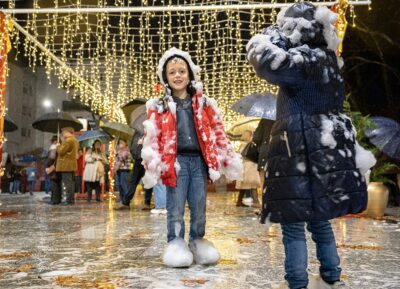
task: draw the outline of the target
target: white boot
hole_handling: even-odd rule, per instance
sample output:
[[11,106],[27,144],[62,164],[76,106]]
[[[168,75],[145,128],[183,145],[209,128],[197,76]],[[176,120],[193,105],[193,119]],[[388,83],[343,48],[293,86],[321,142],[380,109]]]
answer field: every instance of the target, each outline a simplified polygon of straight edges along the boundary
[[220,259],[220,254],[211,242],[205,239],[197,239],[195,240],[190,242],[189,245],[191,252],[192,250],[194,260],[197,264],[204,265],[210,265],[217,264]]
[[166,266],[176,268],[189,267],[193,262],[193,254],[189,249],[185,241],[181,238],[176,238],[168,243],[167,247],[164,252],[163,261]]

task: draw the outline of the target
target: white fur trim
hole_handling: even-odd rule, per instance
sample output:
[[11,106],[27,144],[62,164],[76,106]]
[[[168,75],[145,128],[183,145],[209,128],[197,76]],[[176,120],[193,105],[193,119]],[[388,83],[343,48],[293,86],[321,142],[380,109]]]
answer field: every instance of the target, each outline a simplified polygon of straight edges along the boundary
[[162,74],[165,63],[168,59],[174,55],[178,55],[184,58],[189,64],[190,68],[194,75],[195,79],[196,82],[201,80],[200,79],[200,75],[201,68],[193,62],[188,52],[185,52],[175,47],[172,47],[164,53],[164,54],[159,61],[158,70],[158,76],[161,83],[165,86],[166,84],[163,79]]
[[154,114],[149,119],[143,122],[143,124],[145,131],[145,135],[143,139],[143,148],[141,154],[143,161],[143,165],[145,166],[146,170],[144,177],[142,178],[145,188],[151,188],[155,186],[159,182],[162,168],[161,163],[161,158],[157,141],[157,137],[159,133],[158,129],[156,124]]
[[171,112],[175,117],[176,115],[176,103],[172,101],[168,101],[168,107]]
[[221,176],[220,172],[217,171],[211,168],[208,169],[208,170],[210,178],[213,182],[214,182],[220,178]]

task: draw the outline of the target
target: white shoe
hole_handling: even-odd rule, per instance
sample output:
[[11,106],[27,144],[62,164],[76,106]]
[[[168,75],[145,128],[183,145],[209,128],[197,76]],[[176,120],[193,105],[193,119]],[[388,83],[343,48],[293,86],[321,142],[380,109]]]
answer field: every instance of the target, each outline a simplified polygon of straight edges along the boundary
[[178,268],[189,267],[193,262],[193,255],[186,243],[182,238],[176,238],[168,243],[167,247],[164,252],[163,261],[165,265],[169,267]]
[[155,209],[157,208],[151,210],[152,215],[153,214],[157,214],[161,215],[160,214],[164,215],[168,212],[167,211],[166,209]]
[[253,202],[253,199],[251,198],[243,198],[242,201],[243,204],[249,207],[252,206]]
[[189,243],[189,247],[193,254],[194,261],[198,264],[203,265],[212,265],[217,264],[220,259],[220,254],[211,242],[205,239],[199,239],[192,241]]

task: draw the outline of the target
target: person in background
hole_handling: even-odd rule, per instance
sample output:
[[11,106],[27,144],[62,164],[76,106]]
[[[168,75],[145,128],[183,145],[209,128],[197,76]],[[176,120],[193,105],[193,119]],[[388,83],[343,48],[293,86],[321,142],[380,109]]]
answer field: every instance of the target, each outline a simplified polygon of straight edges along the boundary
[[114,172],[114,176],[117,175],[117,179],[120,195],[120,199],[122,205],[126,202],[125,199],[127,196],[128,188],[127,183],[127,179],[128,175],[131,170],[132,157],[128,147],[126,141],[121,138],[118,143],[119,150],[116,154],[114,168],[113,167]]
[[50,181],[51,189],[51,197],[50,204],[55,205],[57,205],[61,203],[61,185],[58,181],[57,179],[57,175],[55,169],[56,158],[57,152],[57,144],[58,140],[57,136],[53,136],[51,139],[51,144],[48,150],[47,155],[45,166],[45,170],[46,176]]
[[38,172],[36,166],[37,165],[33,162],[32,162],[29,167],[26,168],[26,173],[28,185],[28,188],[30,195],[33,195],[33,192],[35,188],[35,184],[37,179],[38,179]]
[[84,167],[84,162],[83,164],[84,157],[82,148],[79,148],[78,150],[77,169],[75,173],[75,192],[83,195],[84,191],[82,191],[82,182]]
[[93,144],[91,148],[87,148],[85,159],[85,166],[83,176],[88,196],[87,202],[90,202],[92,198],[92,191],[95,190],[96,196],[96,201],[100,203],[101,184],[104,184],[105,169],[104,167],[108,162],[106,155],[102,152],[101,147],[102,144],[100,140],[96,140]]
[[164,214],[164,216],[167,212],[166,207],[166,186],[160,183],[153,187],[155,208],[151,210],[151,213],[154,214]]
[[7,173],[7,178],[9,186],[9,193],[12,194],[13,194],[14,190],[15,171],[15,167],[10,160],[10,167],[9,165],[6,175]]
[[268,146],[272,127],[275,122],[274,120],[265,119],[261,119],[254,133],[253,137],[253,141],[257,146],[259,153],[258,164],[257,168],[259,172],[260,176],[260,185],[263,190],[264,186],[264,183],[266,171],[267,158]]
[[[65,205],[73,205],[75,202],[74,198],[75,188],[75,184],[74,180],[75,172],[77,168],[77,156],[78,152],[79,144],[74,135],[74,129],[71,127],[65,127],[61,129],[63,138],[62,144],[57,143],[57,152],[56,167],[56,171],[59,176],[58,181],[61,188],[61,182],[63,183],[66,189],[66,201]],[[60,200],[61,198],[61,189],[58,193],[60,194]]]
[[19,167],[16,167],[14,173],[13,193],[18,194],[18,192],[21,192],[21,181],[22,177],[21,170]]
[[[257,189],[260,185],[260,179],[259,174],[257,170],[257,163],[256,163],[242,155],[243,157],[243,173],[242,180],[236,182],[236,187],[239,191],[239,193],[237,201],[236,206],[240,207],[241,206],[247,206],[243,203],[243,199],[246,193],[247,193],[252,197],[253,201],[252,207],[259,208],[261,207],[258,195]],[[239,149],[239,153],[243,153],[247,146],[251,144],[253,135],[252,131],[246,130],[243,134],[241,138],[241,143]]]
[[[137,188],[141,180],[145,173],[145,170],[142,164],[141,152],[143,146],[141,142],[144,135],[143,121],[138,121],[135,123],[131,123],[130,126],[136,131],[131,141],[130,150],[134,163],[131,175],[128,181],[128,189],[124,200],[114,206],[114,210],[124,210],[130,208],[130,203],[134,196]],[[151,210],[151,200],[153,189],[154,188],[145,189],[145,194],[143,210]]]
[[21,169],[21,177],[20,190],[22,194],[25,194],[28,190],[28,181],[27,174],[25,169]]

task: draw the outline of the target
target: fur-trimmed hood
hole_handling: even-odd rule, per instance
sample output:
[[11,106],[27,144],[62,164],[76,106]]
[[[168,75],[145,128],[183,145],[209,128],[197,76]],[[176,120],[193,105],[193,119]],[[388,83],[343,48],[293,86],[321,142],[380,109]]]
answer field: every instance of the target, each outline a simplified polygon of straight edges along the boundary
[[161,83],[165,88],[167,84],[164,79],[163,75],[163,71],[165,67],[166,62],[174,56],[178,56],[186,60],[186,61],[189,65],[189,69],[193,72],[194,79],[192,82],[193,87],[198,91],[202,91],[203,86],[200,78],[200,74],[201,68],[193,62],[192,58],[191,57],[188,52],[183,51],[175,47],[171,48],[165,52],[159,61],[158,68],[158,76]]

